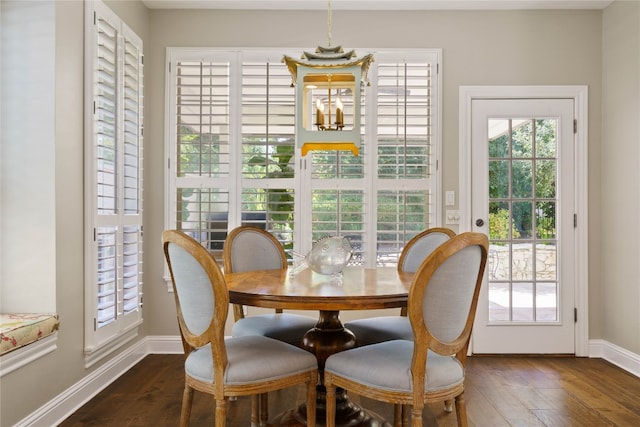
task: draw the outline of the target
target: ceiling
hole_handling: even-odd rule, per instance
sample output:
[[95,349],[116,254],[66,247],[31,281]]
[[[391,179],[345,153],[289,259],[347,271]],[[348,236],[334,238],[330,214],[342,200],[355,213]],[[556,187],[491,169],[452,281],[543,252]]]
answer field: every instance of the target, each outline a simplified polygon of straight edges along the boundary
[[[504,10],[527,9],[604,9],[614,0],[392,0],[331,0],[331,9],[336,10]],[[142,0],[149,9],[252,9],[275,10],[328,10],[329,0]]]

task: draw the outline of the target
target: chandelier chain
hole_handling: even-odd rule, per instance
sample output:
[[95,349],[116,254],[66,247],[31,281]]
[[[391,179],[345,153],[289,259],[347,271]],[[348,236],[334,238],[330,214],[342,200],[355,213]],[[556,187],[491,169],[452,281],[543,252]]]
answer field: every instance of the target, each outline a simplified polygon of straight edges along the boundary
[[328,0],[328,10],[327,23],[328,27],[327,29],[328,47],[331,47],[331,43],[332,33],[331,35],[332,27],[332,19],[331,4],[331,0]]

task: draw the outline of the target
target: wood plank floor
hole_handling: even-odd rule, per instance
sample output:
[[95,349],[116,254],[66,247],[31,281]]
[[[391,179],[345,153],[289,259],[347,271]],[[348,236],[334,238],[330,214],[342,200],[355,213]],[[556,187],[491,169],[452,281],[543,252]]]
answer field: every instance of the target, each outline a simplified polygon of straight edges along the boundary
[[[578,426],[582,427],[619,426],[640,426],[640,379],[600,359],[561,357],[475,356],[468,359],[466,394],[469,424],[476,427],[523,426]],[[62,423],[61,427],[100,426],[178,426],[183,386],[183,360],[181,355],[149,355],[142,361]],[[270,414],[275,415],[304,401],[304,388],[293,388],[270,394]],[[190,426],[213,426],[213,402],[210,396],[196,392]],[[249,426],[250,398],[240,398],[231,403],[226,425],[232,427]],[[445,413],[441,404],[433,404],[424,409],[424,426],[456,426],[455,413]],[[351,395],[354,401],[388,419],[392,420],[392,409],[390,405]]]

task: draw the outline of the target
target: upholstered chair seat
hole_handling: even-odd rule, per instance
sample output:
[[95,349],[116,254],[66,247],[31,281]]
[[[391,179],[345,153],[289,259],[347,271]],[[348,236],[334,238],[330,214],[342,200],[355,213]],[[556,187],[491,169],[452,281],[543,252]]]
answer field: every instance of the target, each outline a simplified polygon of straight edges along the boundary
[[[325,368],[334,374],[343,376],[369,387],[378,388],[407,394],[411,393],[413,385],[412,383],[411,366],[414,342],[406,340],[394,340],[362,347],[332,355],[327,361]],[[427,357],[424,391],[428,393],[434,393],[440,390],[450,389],[461,385],[464,380],[464,368],[458,359],[453,356],[445,356],[429,351]]]

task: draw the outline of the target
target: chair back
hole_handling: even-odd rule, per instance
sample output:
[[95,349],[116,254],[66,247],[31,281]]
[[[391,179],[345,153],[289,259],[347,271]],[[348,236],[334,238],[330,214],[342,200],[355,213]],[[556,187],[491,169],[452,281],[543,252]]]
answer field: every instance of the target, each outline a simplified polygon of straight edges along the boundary
[[280,242],[269,232],[254,226],[241,226],[232,230],[227,236],[224,243],[223,254],[224,269],[226,273],[251,271],[256,270],[286,269],[288,264],[285,252]]
[[186,356],[194,349],[211,344],[214,357],[214,365],[225,367],[227,362],[224,341],[224,329],[228,313],[229,297],[224,277],[216,261],[206,249],[198,242],[180,230],[165,230],[162,234],[164,252],[171,276],[177,311],[178,321]]
[[427,349],[442,355],[455,355],[464,365],[476,310],[479,291],[482,283],[488,250],[488,237],[480,233],[468,232],[453,237],[441,245],[424,260],[414,277],[408,298],[408,313],[414,334],[414,356],[415,368],[424,371]]
[[427,256],[443,243],[456,235],[452,229],[435,227],[425,230],[420,233],[409,240],[403,249],[398,262],[398,271],[405,272],[416,272]]

